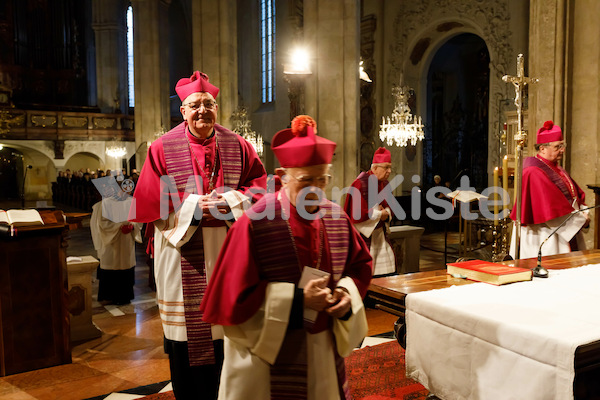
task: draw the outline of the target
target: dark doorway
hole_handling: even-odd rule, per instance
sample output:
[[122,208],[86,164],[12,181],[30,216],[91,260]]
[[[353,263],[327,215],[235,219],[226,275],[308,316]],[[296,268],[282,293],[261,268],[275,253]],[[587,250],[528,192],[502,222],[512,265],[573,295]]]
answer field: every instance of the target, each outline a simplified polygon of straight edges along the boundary
[[471,34],[461,34],[451,39],[439,49],[433,59],[428,74],[427,103],[427,129],[424,144],[424,178],[426,183],[432,183],[434,175],[441,175],[442,183],[450,181],[450,187],[453,191],[459,183],[461,175],[468,175],[471,185],[480,193],[487,185],[488,132],[489,66],[490,58],[485,42],[478,36]]
[[0,200],[14,200],[19,199],[20,194],[17,177],[18,175],[18,171],[22,171],[21,161],[22,157],[22,154],[16,150],[8,147],[3,147],[0,151]]

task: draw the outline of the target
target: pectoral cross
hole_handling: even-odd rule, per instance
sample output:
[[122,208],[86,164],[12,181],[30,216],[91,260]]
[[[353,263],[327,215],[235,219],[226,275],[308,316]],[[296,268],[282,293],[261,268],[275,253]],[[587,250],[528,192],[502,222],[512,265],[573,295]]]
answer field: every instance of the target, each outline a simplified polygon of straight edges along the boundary
[[517,76],[503,75],[502,81],[513,84],[515,88],[515,104],[517,109],[518,129],[514,137],[516,143],[515,150],[515,204],[516,210],[515,231],[515,241],[516,245],[515,252],[515,259],[520,259],[520,235],[521,217],[522,183],[522,153],[527,134],[523,131],[522,110],[522,94],[524,89],[527,84],[539,82],[537,78],[533,78],[525,77],[524,72],[524,58],[522,53],[517,56]]

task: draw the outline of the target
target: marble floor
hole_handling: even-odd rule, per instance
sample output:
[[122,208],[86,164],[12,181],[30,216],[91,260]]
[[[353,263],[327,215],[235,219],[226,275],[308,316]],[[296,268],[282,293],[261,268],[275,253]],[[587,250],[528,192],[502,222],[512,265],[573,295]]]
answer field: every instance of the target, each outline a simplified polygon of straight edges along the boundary
[[[126,306],[103,305],[96,301],[97,282],[94,283],[93,321],[102,332],[102,336],[96,339],[72,344],[72,363],[0,378],[0,400],[25,400],[29,399],[52,400],[76,400],[93,398],[115,400],[128,400],[141,397],[133,394],[113,393],[159,382],[167,384],[170,376],[167,356],[163,352],[162,342],[163,338],[154,292],[149,285],[149,271],[141,244],[137,250],[135,300]],[[424,234],[421,241],[422,246],[420,266],[421,270],[444,268],[444,232]],[[367,313],[369,324],[369,338],[365,343],[374,344],[387,339],[397,317],[379,310],[369,309]],[[71,232],[71,241],[66,255],[94,255],[89,228],[84,221],[84,226]],[[449,254],[448,261],[453,261],[451,247],[457,244],[457,233],[451,233],[448,237]]]

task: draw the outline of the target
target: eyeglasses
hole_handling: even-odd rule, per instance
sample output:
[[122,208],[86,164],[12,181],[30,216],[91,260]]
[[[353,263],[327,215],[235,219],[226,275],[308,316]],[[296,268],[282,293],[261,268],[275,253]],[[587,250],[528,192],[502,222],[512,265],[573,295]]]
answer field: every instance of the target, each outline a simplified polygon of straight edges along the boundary
[[548,147],[552,147],[555,150],[566,149],[567,145],[566,143],[561,143],[554,145],[550,145],[549,143],[543,144]]
[[194,111],[199,110],[202,106],[206,110],[213,110],[217,105],[217,103],[212,101],[205,101],[207,102],[199,103],[187,103],[182,105],[185,106]]
[[324,174],[320,176],[315,177],[307,175],[303,175],[296,177],[290,174],[286,175],[294,179],[303,185],[324,186],[328,184],[332,177],[332,175],[328,174]]
[[379,165],[376,167],[381,168],[387,171],[390,170],[388,171],[392,171],[392,167],[390,166],[379,166]]

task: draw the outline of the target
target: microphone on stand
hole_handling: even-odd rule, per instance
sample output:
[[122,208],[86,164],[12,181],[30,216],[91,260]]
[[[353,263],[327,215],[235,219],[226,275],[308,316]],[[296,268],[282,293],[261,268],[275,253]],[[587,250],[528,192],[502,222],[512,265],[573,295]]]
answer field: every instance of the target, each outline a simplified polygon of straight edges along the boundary
[[600,207],[600,204],[597,205],[573,211],[559,226],[552,231],[550,235],[545,239],[543,241],[540,245],[538,254],[537,265],[532,271],[534,277],[547,278],[548,276],[548,270],[541,266],[542,251],[542,247],[548,239],[554,235],[560,228],[576,214],[580,212]]
[[24,193],[25,187],[25,183],[28,169],[32,169],[32,165],[27,165],[25,169],[25,173],[24,174],[22,187],[21,198],[21,203],[22,209],[25,209],[25,191]]

